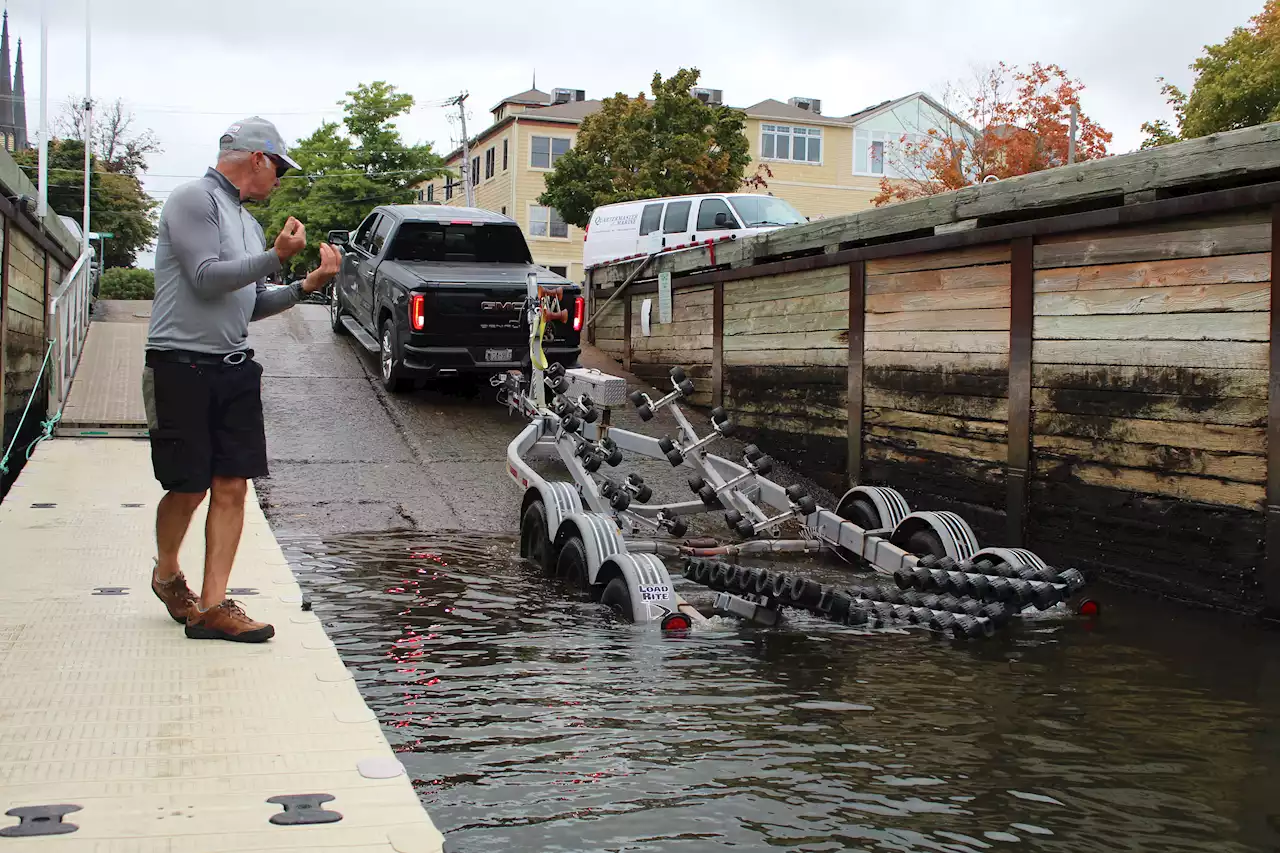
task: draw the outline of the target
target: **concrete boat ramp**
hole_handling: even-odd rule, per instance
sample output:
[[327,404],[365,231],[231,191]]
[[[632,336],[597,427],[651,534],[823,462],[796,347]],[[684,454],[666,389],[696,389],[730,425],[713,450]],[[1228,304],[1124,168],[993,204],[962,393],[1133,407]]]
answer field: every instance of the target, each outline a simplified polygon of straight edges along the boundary
[[[161,493],[150,472],[149,447],[144,440],[58,437],[39,446],[0,508],[0,816],[0,852],[41,851],[160,853],[273,850],[434,852],[444,844],[318,619],[303,608],[302,594],[252,492],[232,581],[233,593],[253,615],[276,625],[276,638],[259,646],[187,639],[148,588],[154,550],[154,510]],[[197,589],[203,554],[203,509],[194,519],[181,562]],[[325,823],[280,824],[296,815],[333,820]]]

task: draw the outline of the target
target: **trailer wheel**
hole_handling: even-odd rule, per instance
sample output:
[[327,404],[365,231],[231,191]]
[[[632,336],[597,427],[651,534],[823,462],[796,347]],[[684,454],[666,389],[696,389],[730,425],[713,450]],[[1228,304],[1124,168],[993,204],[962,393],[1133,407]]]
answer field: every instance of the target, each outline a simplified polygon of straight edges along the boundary
[[947,556],[946,551],[939,537],[930,530],[921,529],[915,531],[908,537],[904,546],[904,550],[921,557],[931,555],[938,558]]
[[554,566],[554,548],[549,536],[546,509],[542,500],[533,500],[525,511],[521,520],[521,531],[520,552],[521,556],[528,559],[544,571],[550,571]]
[[634,621],[632,615],[633,611],[629,588],[624,577],[619,576],[612,578],[605,587],[600,599],[601,603],[613,610],[623,621],[630,622]]
[[586,589],[588,584],[588,562],[585,546],[580,536],[574,535],[563,542],[556,560],[556,573],[558,577],[580,589]]
[[879,514],[874,505],[868,498],[859,495],[839,509],[839,515],[845,520],[857,525],[867,531],[881,529],[881,523]]

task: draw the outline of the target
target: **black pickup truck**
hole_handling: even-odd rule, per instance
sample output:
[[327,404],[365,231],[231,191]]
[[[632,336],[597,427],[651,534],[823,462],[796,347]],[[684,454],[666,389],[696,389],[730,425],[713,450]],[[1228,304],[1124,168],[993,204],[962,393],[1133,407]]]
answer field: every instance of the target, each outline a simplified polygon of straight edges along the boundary
[[330,307],[332,328],[337,334],[351,333],[371,352],[379,353],[383,386],[393,392],[406,390],[418,380],[455,379],[479,385],[494,374],[530,367],[528,332],[522,311],[531,271],[543,287],[564,288],[560,307],[567,311],[568,321],[551,321],[543,338],[547,360],[572,367],[578,364],[584,307],[579,286],[534,264],[522,232],[512,218],[485,210],[431,205],[389,205],[375,208],[355,232],[330,231],[328,241],[342,250],[342,265],[334,283]]

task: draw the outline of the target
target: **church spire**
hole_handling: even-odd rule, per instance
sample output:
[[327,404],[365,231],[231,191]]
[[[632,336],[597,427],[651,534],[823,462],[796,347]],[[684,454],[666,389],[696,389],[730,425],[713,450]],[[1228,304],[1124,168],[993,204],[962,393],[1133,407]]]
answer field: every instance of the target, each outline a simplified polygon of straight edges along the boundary
[[13,88],[13,106],[15,137],[14,150],[23,150],[28,148],[28,136],[25,103],[25,93],[22,50],[22,42],[19,37],[16,59]]
[[10,143],[14,136],[13,117],[13,92],[11,82],[11,57],[9,45],[8,12],[6,7],[3,16],[3,24],[0,30],[0,85],[0,134],[4,134],[6,143]]

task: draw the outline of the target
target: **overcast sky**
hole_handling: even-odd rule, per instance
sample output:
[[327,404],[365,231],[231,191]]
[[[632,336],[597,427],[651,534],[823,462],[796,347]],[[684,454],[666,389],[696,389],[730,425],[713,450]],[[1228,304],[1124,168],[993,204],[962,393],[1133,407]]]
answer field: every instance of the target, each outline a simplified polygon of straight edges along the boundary
[[[489,108],[502,97],[528,89],[536,69],[538,88],[581,88],[592,98],[645,89],[655,69],[669,75],[683,65],[701,68],[703,85],[724,90],[725,102],[742,107],[766,98],[816,97],[827,115],[840,115],[917,90],[939,92],[947,80],[963,77],[974,64],[1056,62],[1086,83],[1082,109],[1114,134],[1113,153],[1136,149],[1143,120],[1168,116],[1156,76],[1189,86],[1189,62],[1260,10],[1264,0],[1077,0],[1069,4],[1005,0],[885,2],[881,0],[730,0],[610,4],[572,0],[467,4],[414,0],[89,0],[92,18],[92,94],[97,99],[123,98],[142,126],[155,130],[165,150],[152,158],[145,185],[157,198],[213,163],[217,137],[234,119],[256,113],[274,120],[288,141],[308,135],[322,120],[339,118],[343,93],[363,81],[386,80],[423,103],[399,124],[408,141],[429,141],[445,153],[461,135],[445,108],[425,105],[467,90],[471,133],[490,123]],[[49,82],[51,115],[69,95],[84,95],[86,0],[46,0],[49,11]],[[30,129],[39,128],[41,0],[9,0],[11,39],[23,38]]]

